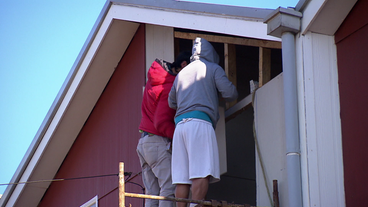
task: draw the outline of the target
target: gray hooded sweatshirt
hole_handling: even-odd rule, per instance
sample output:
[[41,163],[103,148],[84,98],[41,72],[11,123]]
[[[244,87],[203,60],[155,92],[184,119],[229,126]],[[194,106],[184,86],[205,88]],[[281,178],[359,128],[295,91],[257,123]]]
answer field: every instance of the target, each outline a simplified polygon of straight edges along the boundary
[[219,101],[218,94],[220,93],[225,100],[229,102],[234,101],[238,95],[236,88],[228,79],[222,67],[218,65],[219,61],[219,57],[218,55],[210,43],[206,40],[202,38],[196,38],[192,50],[191,63],[181,70],[181,71],[176,77],[168,98],[170,108],[177,109],[175,117],[177,117],[191,111],[198,111],[205,112],[210,118],[214,126],[216,126],[219,116],[218,105],[219,107]]

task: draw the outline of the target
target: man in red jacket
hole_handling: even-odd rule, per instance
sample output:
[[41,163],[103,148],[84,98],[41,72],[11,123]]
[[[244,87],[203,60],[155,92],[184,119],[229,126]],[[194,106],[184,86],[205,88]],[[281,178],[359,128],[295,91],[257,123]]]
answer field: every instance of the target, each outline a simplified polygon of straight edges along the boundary
[[[175,187],[172,183],[171,170],[171,154],[170,147],[175,127],[174,118],[176,111],[168,106],[168,96],[177,73],[190,62],[191,52],[181,52],[173,64],[163,60],[157,59],[153,62],[147,74],[148,78],[144,92],[141,110],[142,116],[139,129],[142,134],[137,147],[137,151],[142,169],[142,177],[145,187],[147,195],[156,195],[168,197],[174,197]],[[170,201],[146,199],[145,206],[148,207],[156,206],[165,207],[173,207],[174,203]]]

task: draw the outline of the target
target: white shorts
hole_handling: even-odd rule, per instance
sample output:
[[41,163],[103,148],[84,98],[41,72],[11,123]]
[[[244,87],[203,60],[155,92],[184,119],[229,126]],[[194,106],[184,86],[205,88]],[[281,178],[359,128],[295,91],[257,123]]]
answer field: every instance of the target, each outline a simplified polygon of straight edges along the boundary
[[220,180],[220,175],[219,158],[217,142],[215,132],[211,123],[200,119],[191,118],[187,118],[178,123],[174,132],[172,156],[172,176],[173,184],[192,184],[192,179],[197,178],[204,178],[210,175],[210,184]]

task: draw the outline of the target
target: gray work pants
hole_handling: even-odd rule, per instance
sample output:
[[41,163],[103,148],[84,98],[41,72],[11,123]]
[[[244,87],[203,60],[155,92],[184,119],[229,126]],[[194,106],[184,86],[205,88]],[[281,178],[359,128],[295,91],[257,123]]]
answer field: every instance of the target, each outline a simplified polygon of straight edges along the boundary
[[[140,162],[142,169],[142,179],[146,189],[145,193],[148,195],[156,195],[168,197],[174,197],[175,189],[175,185],[172,184],[171,171],[171,152],[169,151],[170,143],[169,139],[160,136],[154,135],[146,135],[140,139],[137,147],[137,151]],[[145,207],[174,207],[174,202],[170,201],[158,200],[150,199],[146,199]]]

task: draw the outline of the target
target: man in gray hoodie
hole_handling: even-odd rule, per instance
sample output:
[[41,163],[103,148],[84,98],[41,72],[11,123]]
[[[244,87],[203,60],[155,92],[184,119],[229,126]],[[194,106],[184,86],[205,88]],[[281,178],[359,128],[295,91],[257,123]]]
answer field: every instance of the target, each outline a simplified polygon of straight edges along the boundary
[[[176,125],[173,140],[172,167],[172,176],[173,184],[176,184],[175,196],[178,198],[188,198],[191,187],[193,200],[204,200],[207,193],[209,184],[220,180],[219,158],[215,130],[216,125],[219,118],[219,113],[218,109],[219,103],[218,93],[228,102],[234,101],[238,95],[236,88],[228,79],[223,69],[218,65],[219,61],[219,57],[211,44],[206,40],[202,38],[196,38],[192,50],[191,63],[187,66],[178,74],[170,91],[168,101],[171,108],[176,109],[175,121]],[[179,202],[178,207],[187,205]]]

